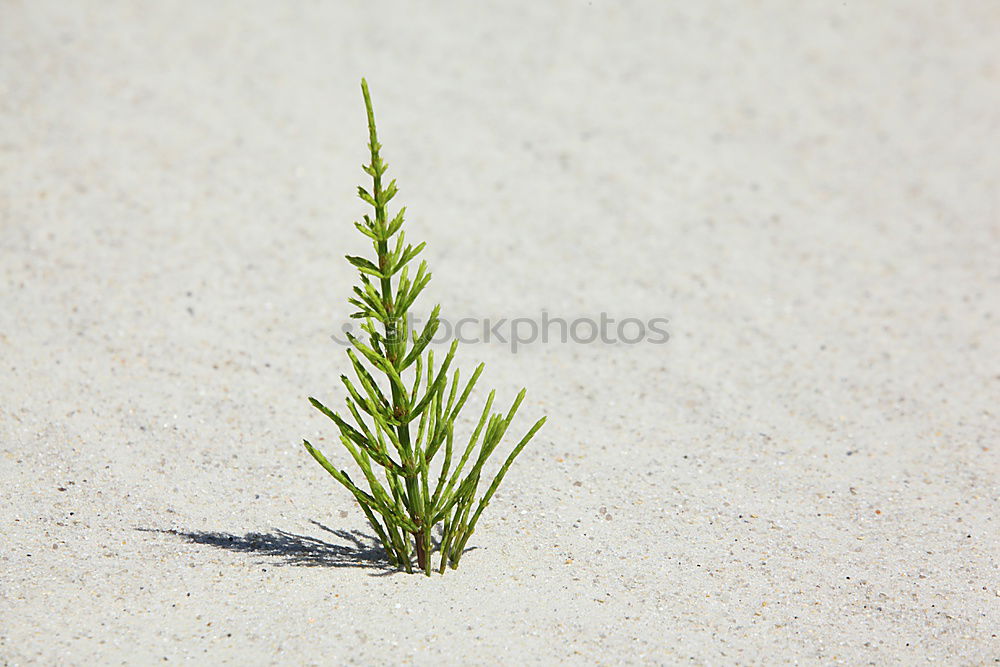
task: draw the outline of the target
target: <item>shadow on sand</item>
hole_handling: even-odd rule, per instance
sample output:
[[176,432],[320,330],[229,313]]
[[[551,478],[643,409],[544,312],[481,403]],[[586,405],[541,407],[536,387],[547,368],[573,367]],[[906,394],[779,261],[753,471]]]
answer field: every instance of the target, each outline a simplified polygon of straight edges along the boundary
[[355,530],[335,530],[315,521],[310,522],[338,539],[334,543],[277,529],[269,533],[250,533],[239,535],[221,532],[195,531],[189,532],[174,530],[138,528],[140,532],[150,532],[174,535],[192,543],[207,545],[225,550],[274,558],[271,564],[283,566],[329,567],[359,568],[377,570],[382,574],[393,574],[399,571],[391,566],[379,541],[374,537]]

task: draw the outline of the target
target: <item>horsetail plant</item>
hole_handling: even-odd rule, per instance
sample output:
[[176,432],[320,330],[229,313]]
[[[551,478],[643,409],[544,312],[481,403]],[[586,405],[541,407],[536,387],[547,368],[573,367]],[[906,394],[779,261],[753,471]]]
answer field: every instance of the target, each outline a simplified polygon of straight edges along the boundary
[[[476,426],[463,450],[455,448],[454,424],[485,367],[481,362],[459,393],[460,371],[448,376],[459,341],[453,341],[440,367],[435,367],[433,350],[427,349],[438,328],[440,306],[435,306],[421,333],[410,329],[409,309],[431,278],[424,260],[411,276],[410,263],[426,246],[406,244],[403,228],[404,207],[391,217],[387,206],[397,192],[396,181],[382,182],[388,165],[381,159],[368,83],[361,81],[368,122],[370,163],[361,168],[372,177],[371,191],[359,186],[357,195],[375,210],[354,225],[373,242],[375,260],[349,255],[345,258],[360,272],[360,282],[349,301],[357,310],[350,316],[361,320],[366,342],[350,334],[347,355],[356,379],[340,375],[347,392],[347,419],[310,396],[310,402],[337,425],[340,440],[358,466],[370,490],[366,491],[307,441],[303,444],[316,461],[353,494],[394,566],[412,573],[413,555],[418,569],[430,577],[434,527],[440,526],[440,573],[448,567],[456,568],[479,519],[514,460],[546,420],[539,419],[511,451],[483,495],[476,500],[484,465],[500,444],[526,393],[522,388],[507,413],[491,413],[496,390],[490,392]],[[443,449],[443,462],[434,462]],[[381,385],[374,375],[384,375]]]

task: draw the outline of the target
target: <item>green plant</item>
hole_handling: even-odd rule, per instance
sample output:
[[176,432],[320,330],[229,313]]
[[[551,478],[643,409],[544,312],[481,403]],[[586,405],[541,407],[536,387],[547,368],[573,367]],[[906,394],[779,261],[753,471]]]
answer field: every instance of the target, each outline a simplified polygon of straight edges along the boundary
[[[398,191],[395,180],[383,185],[387,165],[381,158],[372,105],[366,81],[361,82],[368,119],[370,164],[362,167],[373,179],[371,192],[359,186],[358,196],[374,208],[374,217],[367,215],[354,226],[373,241],[375,261],[351,255],[346,258],[360,273],[360,284],[349,301],[357,310],[351,316],[361,320],[367,343],[350,334],[347,354],[357,382],[340,375],[348,393],[346,406],[353,424],[312,397],[310,402],[337,425],[340,439],[366,480],[370,491],[362,490],[345,471],[336,467],[306,440],[304,446],[320,465],[353,494],[385,549],[390,563],[411,573],[414,552],[419,570],[431,576],[432,530],[440,524],[440,572],[456,567],[478,520],[515,458],[546,420],[540,418],[512,450],[477,503],[476,496],[484,466],[499,445],[526,393],[522,388],[506,415],[490,412],[496,391],[491,391],[473,433],[454,467],[454,424],[485,366],[480,364],[459,394],[460,374],[456,368],[449,383],[448,373],[459,341],[453,341],[441,367],[435,370],[433,350],[426,349],[438,329],[440,306],[435,306],[422,332],[410,331],[408,311],[431,277],[424,260],[411,278],[408,265],[425,246],[405,244],[402,226],[405,206],[390,218],[386,207]],[[443,447],[443,462],[431,467]],[[368,367],[385,377],[380,384]]]

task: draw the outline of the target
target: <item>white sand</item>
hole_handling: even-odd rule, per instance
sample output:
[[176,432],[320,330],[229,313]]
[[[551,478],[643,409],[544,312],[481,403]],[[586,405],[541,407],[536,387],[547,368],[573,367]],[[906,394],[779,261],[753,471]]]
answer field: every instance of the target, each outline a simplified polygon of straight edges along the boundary
[[[1000,545],[998,526],[998,258],[1000,254],[1000,13],[993,2],[681,3],[431,3],[420,10],[356,3],[24,3],[0,3],[0,500],[0,662],[14,664],[208,663],[376,664],[840,662],[986,664],[1000,658]],[[364,209],[352,195],[366,154],[359,76],[372,83],[386,157],[401,185],[411,239],[426,240],[434,278],[422,305],[441,301],[448,316],[592,315],[670,317],[668,345],[534,345],[512,356],[503,345],[464,346],[461,363],[489,362],[483,381],[509,401],[521,384],[530,387],[519,428],[544,412],[551,420],[511,473],[483,520],[460,569],[435,579],[386,573],[369,543],[362,513],[297,444],[308,436],[344,465],[330,425],[305,402],[310,393],[339,404],[345,356],[327,337],[343,319],[353,274],[341,255],[366,249],[351,223]]]

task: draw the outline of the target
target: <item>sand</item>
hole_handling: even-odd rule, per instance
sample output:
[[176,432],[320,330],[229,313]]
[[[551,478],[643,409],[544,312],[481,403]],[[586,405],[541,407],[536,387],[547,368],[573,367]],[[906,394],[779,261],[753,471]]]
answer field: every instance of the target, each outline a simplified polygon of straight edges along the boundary
[[[1000,657],[998,258],[1000,254],[1000,14],[993,2],[615,3],[235,3],[5,2],[0,5],[0,394],[0,662],[7,664],[480,664],[991,663]],[[358,80],[364,74],[372,85],[385,156],[400,184],[409,238],[426,242],[433,275],[421,308],[440,302],[447,317],[668,318],[667,344],[468,344],[459,351],[462,369],[488,362],[475,406],[492,386],[507,403],[522,385],[530,389],[515,429],[546,413],[550,421],[516,464],[480,524],[459,570],[431,579],[388,571],[360,510],[299,446],[305,436],[345,466],[330,424],[306,403],[309,394],[339,405],[345,351],[328,338],[344,320],[353,272],[341,255],[367,251],[355,229],[366,137]]]

